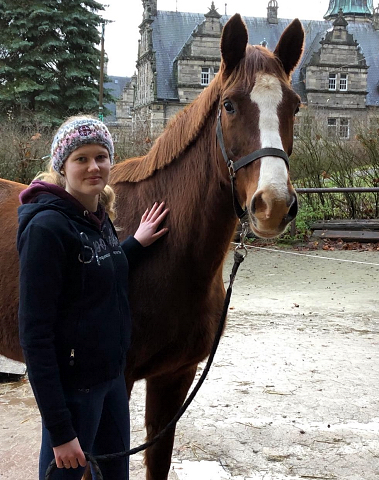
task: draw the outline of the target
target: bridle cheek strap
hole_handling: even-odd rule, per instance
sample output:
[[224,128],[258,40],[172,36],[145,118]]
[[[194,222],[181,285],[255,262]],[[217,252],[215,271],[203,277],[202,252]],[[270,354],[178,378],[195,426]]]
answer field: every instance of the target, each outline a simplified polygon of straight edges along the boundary
[[272,156],[282,158],[285,162],[288,169],[289,167],[289,158],[287,154],[284,150],[275,148],[263,148],[255,151],[233,162],[228,156],[226,151],[223,137],[221,121],[221,110],[219,110],[218,114],[216,130],[217,141],[218,141],[222,154],[228,168],[233,196],[234,207],[237,215],[240,219],[246,215],[247,209],[243,209],[240,205],[238,201],[235,189],[235,174],[238,170],[263,157],[268,156]]

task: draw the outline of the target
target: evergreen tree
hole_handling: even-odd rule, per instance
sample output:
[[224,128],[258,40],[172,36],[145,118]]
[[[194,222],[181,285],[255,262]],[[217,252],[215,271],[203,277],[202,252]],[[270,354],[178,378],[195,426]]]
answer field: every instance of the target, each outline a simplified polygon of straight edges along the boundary
[[[20,120],[25,123],[30,117],[46,125],[54,125],[61,122],[65,117],[79,113],[93,113],[97,111],[99,94],[99,78],[100,50],[96,47],[100,41],[100,32],[98,28],[103,20],[97,12],[105,9],[102,4],[92,0],[0,0],[0,119]],[[105,98],[109,100],[109,94],[105,93]]]

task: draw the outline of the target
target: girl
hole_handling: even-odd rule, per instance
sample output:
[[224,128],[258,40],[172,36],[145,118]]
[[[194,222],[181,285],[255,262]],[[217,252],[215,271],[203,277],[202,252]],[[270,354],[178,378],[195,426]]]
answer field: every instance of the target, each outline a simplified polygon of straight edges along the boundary
[[[83,451],[99,454],[128,450],[130,435],[128,401],[123,374],[126,354],[130,344],[131,324],[127,293],[128,259],[137,259],[143,249],[167,233],[167,228],[157,229],[168,213],[162,202],[146,211],[135,234],[120,244],[111,219],[114,219],[114,193],[107,184],[114,153],[112,138],[106,126],[98,120],[85,117],[75,117],[63,124],[55,135],[51,149],[50,170],[40,175],[20,196],[18,237],[17,242],[20,260],[20,301],[19,314],[20,338],[27,366],[29,378],[42,418],[42,440],[40,456],[39,479],[43,480],[49,464],[54,457],[58,468],[53,475],[54,479],[81,479],[86,463]],[[128,459],[124,458],[99,465],[106,480],[128,480]]]

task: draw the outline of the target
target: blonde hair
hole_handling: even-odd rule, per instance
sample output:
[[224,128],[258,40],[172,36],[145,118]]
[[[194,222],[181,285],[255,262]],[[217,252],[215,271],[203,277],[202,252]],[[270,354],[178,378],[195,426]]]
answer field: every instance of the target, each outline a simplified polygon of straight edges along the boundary
[[[116,219],[115,196],[114,191],[110,185],[106,185],[99,195],[99,203],[102,205],[112,221]],[[66,186],[66,181],[64,176],[60,174],[54,169],[51,161],[49,161],[47,168],[45,171],[38,173],[34,180],[40,180],[65,188]],[[92,117],[84,115],[79,115],[68,118],[59,128],[77,119],[92,118]]]

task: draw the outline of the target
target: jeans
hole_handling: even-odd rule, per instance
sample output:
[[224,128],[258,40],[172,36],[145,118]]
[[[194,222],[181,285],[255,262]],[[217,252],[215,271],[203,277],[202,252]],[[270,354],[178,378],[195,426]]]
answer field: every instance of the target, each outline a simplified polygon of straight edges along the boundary
[[[121,376],[115,379],[95,386],[89,389],[71,390],[65,392],[66,402],[72,416],[73,425],[78,437],[82,450],[95,455],[99,455],[124,451],[130,449],[130,424],[128,400],[124,378]],[[98,463],[105,480],[129,480],[129,457],[124,457],[119,459]],[[44,480],[47,468],[54,458],[54,454],[51,445],[48,431],[42,423],[42,440],[39,467],[39,480]],[[75,469],[56,469],[51,476],[51,480],[81,480],[85,468],[79,466]]]

